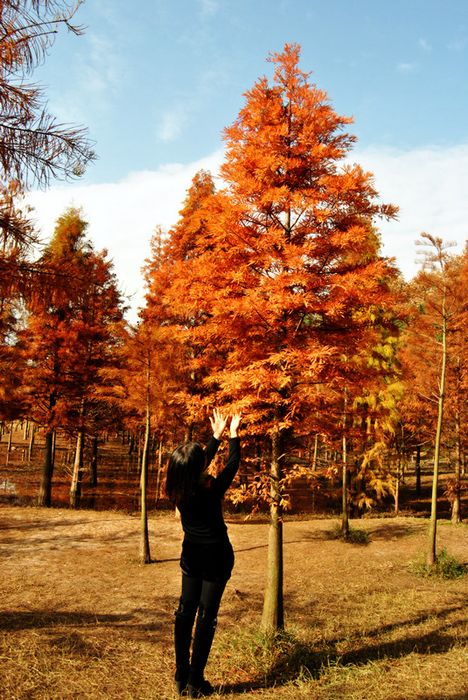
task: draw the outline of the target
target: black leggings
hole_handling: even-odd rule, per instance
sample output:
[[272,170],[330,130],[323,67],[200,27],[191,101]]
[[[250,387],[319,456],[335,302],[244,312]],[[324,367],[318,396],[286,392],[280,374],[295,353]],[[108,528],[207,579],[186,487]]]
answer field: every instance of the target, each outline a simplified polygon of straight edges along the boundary
[[[207,662],[217,623],[217,616],[223,593],[230,576],[234,562],[234,553],[229,540],[223,542],[203,545],[184,541],[181,556],[182,588],[179,606],[175,616],[176,681],[188,681],[196,686],[202,684],[204,668]],[[195,616],[197,619],[191,657],[190,652],[192,632]]]
[[[227,581],[226,579],[219,579],[210,581],[197,577],[192,577],[182,574],[182,592],[178,609],[175,615],[175,645],[176,667],[175,680],[183,685],[188,682],[195,686],[200,686],[203,682],[203,675],[210,651],[216,628],[218,610]],[[191,657],[190,650],[193,624],[198,613]]]
[[[176,681],[183,682],[188,681],[195,686],[201,686],[203,679],[203,673],[210,651],[215,632],[219,607],[234,564],[234,553],[231,544],[227,538],[221,542],[209,544],[200,544],[184,541],[180,561],[182,572],[182,590],[175,620]],[[197,619],[191,657],[190,647],[195,616]]]
[[215,622],[222,597],[227,581],[223,579],[221,580],[210,581],[192,577],[182,574],[182,589],[179,610],[186,612],[194,618],[198,608],[200,616]]

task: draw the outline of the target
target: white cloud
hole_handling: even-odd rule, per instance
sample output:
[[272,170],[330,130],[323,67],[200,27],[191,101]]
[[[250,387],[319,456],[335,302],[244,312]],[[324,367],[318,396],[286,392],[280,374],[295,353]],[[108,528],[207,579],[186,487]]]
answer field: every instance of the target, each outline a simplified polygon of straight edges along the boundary
[[123,68],[123,64],[121,59],[117,54],[115,50],[115,46],[109,38],[93,33],[88,38],[89,50],[84,60],[84,53],[82,56],[81,74],[83,87],[94,93],[102,93],[109,90],[117,91],[121,83]]
[[177,221],[179,211],[193,176],[200,169],[210,170],[216,174],[222,159],[222,152],[216,152],[205,158],[185,165],[169,164],[156,171],[146,171],[131,173],[122,181],[95,185],[66,185],[54,187],[46,191],[34,191],[29,194],[28,200],[35,210],[35,218],[44,240],[49,240],[57,219],[69,206],[81,207],[85,218],[89,223],[88,234],[97,249],[106,248],[114,262],[116,274],[123,292],[130,296],[134,320],[136,307],[143,305],[144,287],[141,268],[150,251],[149,242],[156,226],[161,225],[167,229]]
[[382,222],[380,226],[384,255],[395,257],[399,267],[408,280],[418,271],[415,242],[421,232],[426,231],[446,241],[456,240],[458,247],[453,249],[453,253],[461,253],[468,235],[468,199],[466,195],[468,188],[468,144],[450,147],[429,147],[408,151],[400,151],[378,148],[366,148],[355,152],[353,159],[374,174],[376,188],[384,202],[394,204],[400,207],[398,221]]
[[180,135],[189,118],[190,107],[185,108],[177,107],[172,110],[164,112],[161,117],[157,126],[156,136],[158,140],[167,143],[176,140]]
[[422,37],[423,38],[420,38],[418,42],[418,46],[424,51],[428,52],[432,51],[432,47],[430,43],[426,39]]
[[408,62],[402,62],[398,64],[397,65],[397,71],[404,74],[413,73],[417,70],[417,64]]
[[[98,249],[107,248],[124,292],[132,297],[132,319],[135,319],[135,309],[143,304],[144,290],[141,268],[149,252],[149,241],[156,226],[160,224],[167,229],[175,223],[193,175],[202,168],[216,174],[222,161],[223,153],[218,151],[201,160],[187,164],[168,164],[156,170],[131,173],[121,182],[93,185],[71,185],[54,187],[45,192],[36,191],[29,195],[29,201],[35,207],[37,220],[44,238],[48,239],[60,214],[69,206],[82,207],[89,224],[89,235]],[[440,148],[433,147],[403,152],[378,147],[356,150],[351,160],[360,163],[365,169],[374,173],[376,186],[382,201],[399,205],[400,212],[398,221],[382,222],[380,226],[384,254],[395,258],[405,277],[410,279],[417,270],[415,241],[424,230],[445,240],[456,240],[459,246],[452,251],[461,254],[467,234],[468,208],[468,145]]]
[[200,7],[202,16],[212,16],[217,13],[219,8],[219,4],[217,0],[200,0]]
[[200,72],[196,84],[192,87],[191,91],[186,93],[179,101],[175,101],[170,108],[159,113],[156,120],[156,139],[166,143],[174,141],[181,136],[185,128],[193,117],[199,113],[201,107],[206,105],[206,99],[216,91],[222,90],[227,80],[227,73],[222,67],[216,66]]
[[451,41],[447,46],[447,48],[451,51],[459,52],[464,51],[468,43],[466,37],[462,37],[462,38]]

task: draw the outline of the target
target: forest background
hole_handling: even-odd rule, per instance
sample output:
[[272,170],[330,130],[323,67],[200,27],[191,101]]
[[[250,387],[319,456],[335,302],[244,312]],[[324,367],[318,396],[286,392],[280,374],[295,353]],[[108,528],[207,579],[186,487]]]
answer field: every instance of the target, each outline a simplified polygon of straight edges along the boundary
[[422,271],[407,283],[392,260],[382,255],[379,222],[397,218],[396,203],[381,203],[372,175],[349,158],[355,140],[350,119],[335,112],[327,96],[302,68],[299,45],[290,43],[268,57],[273,73],[253,83],[233,124],[224,130],[225,152],[218,183],[206,169],[194,174],[178,219],[168,231],[156,225],[145,270],[147,294],[136,324],[125,322],[125,304],[108,252],[97,250],[88,235],[86,217],[78,207],[69,207],[58,217],[52,237],[36,256],[39,237],[23,194],[33,182],[47,186],[55,176],[79,176],[96,155],[85,129],[61,126],[47,110],[42,89],[26,79],[46,54],[61,24],[79,35],[74,8],[60,1],[22,3],[2,2],[2,114],[0,150],[3,171],[2,204],[0,403],[6,473],[2,484],[5,499],[17,498],[19,484],[37,476],[37,505],[54,505],[54,468],[61,452],[63,472],[69,475],[68,502],[73,509],[81,506],[84,489],[97,494],[106,481],[101,479],[98,460],[110,439],[123,443],[130,456],[112,464],[111,484],[134,470],[138,475],[142,562],[151,562],[147,507],[150,475],[155,501],[161,497],[167,453],[182,439],[206,439],[207,416],[214,405],[245,414],[244,464],[230,497],[233,508],[242,513],[269,512],[270,533],[262,628],[269,632],[283,628],[283,523],[297,490],[310,511],[319,504],[322,513],[341,513],[340,536],[351,539],[349,517],[400,508],[400,489],[411,465],[417,491],[421,489],[421,460],[431,464],[432,494],[426,568],[435,567],[439,467],[446,465],[445,493],[454,525],[461,521],[466,488],[466,252],[454,254],[448,241],[431,232],[421,234]]

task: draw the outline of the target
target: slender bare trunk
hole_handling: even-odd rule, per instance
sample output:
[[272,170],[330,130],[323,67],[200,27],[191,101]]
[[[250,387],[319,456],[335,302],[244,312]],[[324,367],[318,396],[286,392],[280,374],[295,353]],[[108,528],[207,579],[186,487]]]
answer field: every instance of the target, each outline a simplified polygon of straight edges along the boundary
[[316,471],[317,467],[318,450],[319,440],[319,435],[320,434],[316,433],[314,439],[314,447],[312,463],[312,471]]
[[45,441],[44,460],[40,486],[37,503],[41,507],[50,507],[51,503],[52,483],[54,464],[53,436],[54,431],[50,428],[45,435]]
[[150,410],[150,373],[148,368],[147,378],[146,399],[145,432],[141,463],[140,483],[141,509],[141,527],[140,550],[140,563],[145,564],[151,563],[151,559],[149,539],[147,502],[148,469],[149,463],[150,441],[151,415]]
[[6,457],[5,466],[8,466],[10,457],[10,455],[12,448],[13,425],[14,424],[10,424],[9,429],[8,439]]
[[54,428],[52,435],[52,451],[53,461],[55,465],[56,450],[57,430]]
[[341,531],[342,535],[345,539],[349,537],[349,514],[348,491],[348,460],[347,449],[346,426],[347,398],[347,392],[345,388],[344,394],[343,405],[342,430],[342,508]]
[[442,353],[439,386],[438,411],[435,441],[434,458],[430,521],[428,537],[428,547],[426,559],[426,563],[427,567],[432,567],[436,560],[437,517],[437,497],[439,465],[441,442],[445,392],[447,349],[447,318],[446,311],[445,288],[442,299]]
[[78,508],[80,504],[81,496],[83,473],[84,433],[84,429],[81,427],[78,431],[76,444],[75,455],[70,492],[69,500],[71,508]]
[[155,502],[157,506],[160,498],[160,488],[162,472],[162,463],[163,441],[161,440],[159,441],[158,452],[157,470],[156,483],[156,489]]
[[33,450],[35,438],[35,423],[32,423],[30,427],[29,439],[28,448],[28,463],[30,463],[32,459]]
[[283,543],[281,495],[280,491],[281,471],[280,438],[279,431],[275,430],[272,439],[272,448],[270,478],[270,497],[271,495],[269,538],[268,545],[267,573],[266,588],[265,588],[261,628],[266,634],[271,635],[284,628],[283,581]]
[[452,524],[457,524],[462,521],[461,512],[461,465],[462,461],[461,454],[461,442],[460,419],[459,411],[457,410],[455,415],[456,435],[456,448],[455,471],[455,491],[451,509],[451,520]]
[[417,444],[416,451],[416,462],[415,466],[416,486],[416,494],[419,496],[421,493],[421,446]]
[[98,483],[98,435],[94,435],[92,441],[92,449],[90,467],[90,487],[95,488]]
[[400,494],[401,474],[401,457],[402,456],[398,455],[396,467],[395,487],[394,498],[394,514],[396,517],[399,513],[399,498]]

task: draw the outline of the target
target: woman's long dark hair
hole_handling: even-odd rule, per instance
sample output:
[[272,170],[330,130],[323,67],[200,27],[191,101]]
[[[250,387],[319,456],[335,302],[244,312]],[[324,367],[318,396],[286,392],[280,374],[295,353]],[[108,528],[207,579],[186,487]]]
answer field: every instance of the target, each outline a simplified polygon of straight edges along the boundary
[[166,482],[166,493],[170,501],[175,505],[186,499],[191,497],[195,492],[200,480],[200,476],[204,469],[205,465],[205,453],[201,445],[196,442],[188,442],[178,446],[173,452],[170,458],[168,468]]

